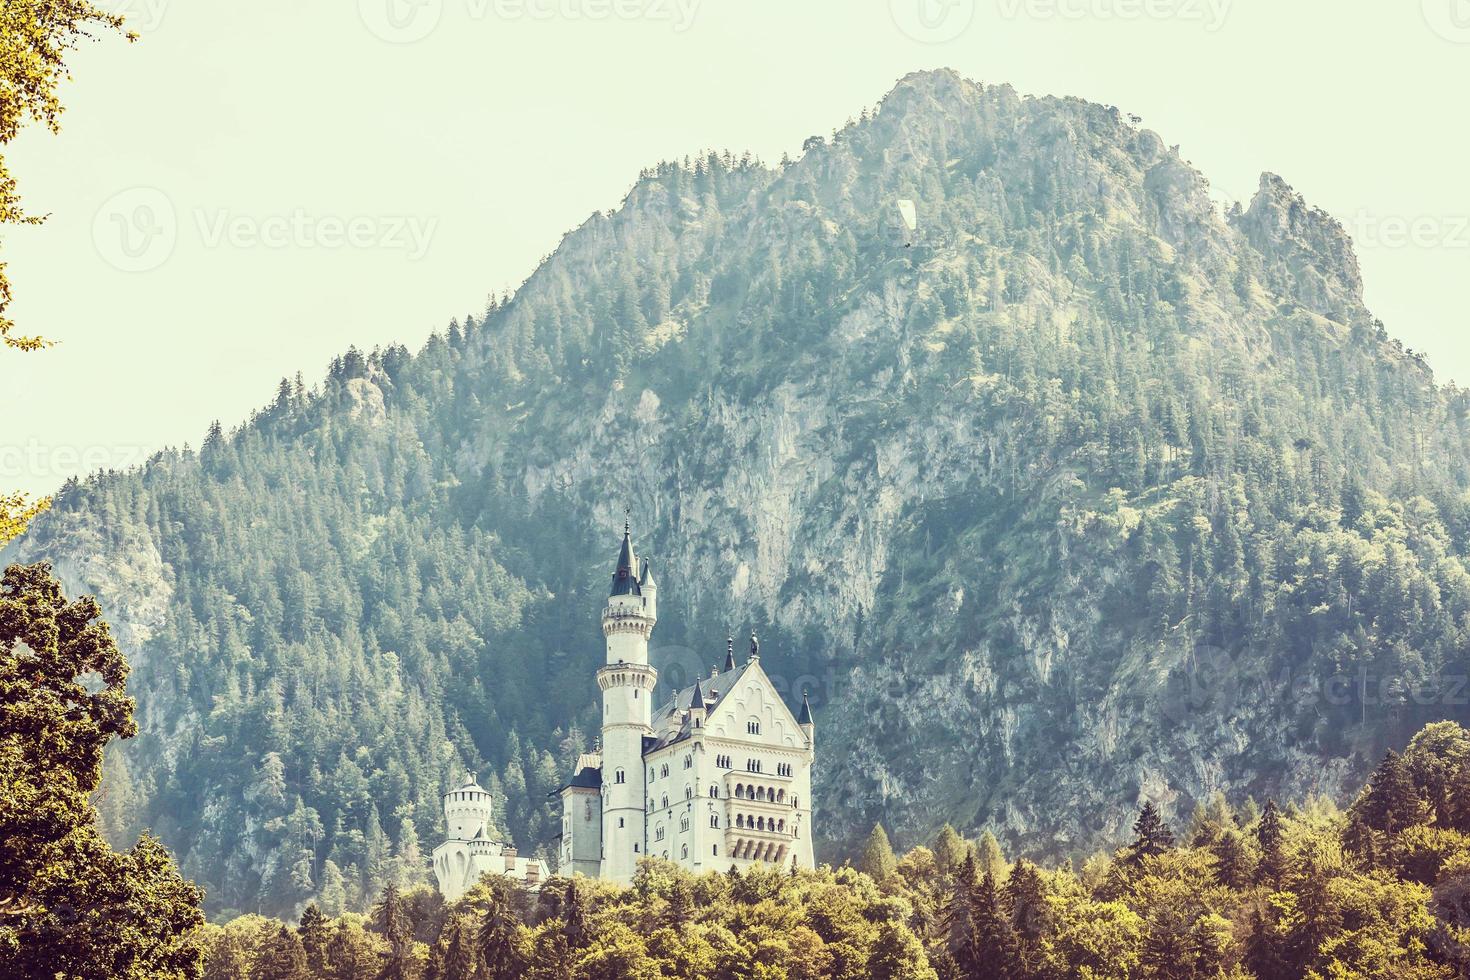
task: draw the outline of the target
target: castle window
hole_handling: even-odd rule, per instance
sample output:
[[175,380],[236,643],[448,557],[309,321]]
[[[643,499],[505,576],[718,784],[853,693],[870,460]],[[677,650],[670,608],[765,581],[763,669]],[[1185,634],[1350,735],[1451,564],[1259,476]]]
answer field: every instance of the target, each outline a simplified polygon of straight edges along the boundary
[[691,800],[693,795],[693,789],[691,785],[686,784],[685,791],[685,796],[686,800]]
[[755,720],[750,720],[747,725],[748,734],[760,735],[760,723]]
[[649,780],[652,781],[656,779],[655,771],[653,767],[650,767],[649,772]]
[[668,805],[668,799],[667,795],[662,797],[662,807],[667,809]]
[[719,799],[719,789],[717,785],[710,787],[709,796],[712,798]]
[[659,825],[656,829],[655,836],[655,840],[661,841],[664,837],[665,832],[663,826]]
[[681,832],[688,832],[690,825],[689,817],[685,815],[681,817],[680,824],[680,828]]
[[635,853],[640,853],[640,845],[636,842],[633,847]]
[[736,799],[744,799],[744,788],[742,784],[737,784],[735,788],[735,795]]
[[687,860],[689,856],[689,852],[688,845],[686,844],[681,847],[681,858]]
[[624,828],[625,824],[624,818],[620,817],[618,823],[619,828]]
[[683,765],[686,770],[692,767],[692,756],[687,754],[684,758]]
[[712,845],[712,853],[714,856],[718,856],[718,845]]
[[666,778],[669,774],[669,768],[667,764],[663,764],[660,768],[660,775]]
[[622,768],[618,768],[615,772],[615,783],[620,784],[625,783],[625,772]]
[[785,794],[784,789],[777,790],[776,799],[778,803],[784,802]]
[[710,821],[710,826],[717,829],[719,826],[719,818],[718,814],[711,814]]

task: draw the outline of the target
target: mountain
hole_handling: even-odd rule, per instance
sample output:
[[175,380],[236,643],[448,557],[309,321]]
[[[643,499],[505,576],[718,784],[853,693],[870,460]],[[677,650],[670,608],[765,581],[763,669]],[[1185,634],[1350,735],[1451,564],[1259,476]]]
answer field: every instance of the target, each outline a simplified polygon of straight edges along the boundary
[[[10,557],[51,560],[72,587],[97,593],[133,663],[141,735],[110,756],[101,809],[119,838],[152,826],[206,888],[211,909],[289,912],[315,896],[333,913],[388,876],[423,878],[423,854],[442,835],[437,797],[461,766],[473,767],[503,802],[496,822],[525,850],[545,847],[558,828],[549,794],[597,727],[598,620],[626,507],[662,586],[655,663],[675,683],[721,658],[727,633],[758,632],[767,672],[817,708],[819,858],[842,859],[878,818],[907,845],[949,820],[971,835],[988,827],[1015,853],[1056,857],[1117,845],[1143,800],[1175,818],[1218,789],[1233,797],[1345,792],[1382,750],[1436,717],[1465,718],[1470,536],[1467,400],[1389,336],[1363,305],[1360,274],[1344,229],[1269,174],[1250,203],[1220,212],[1203,177],[1160,139],[1108,106],[1017,93],[938,71],[904,77],[875,110],[774,168],[726,154],[662,164],[644,174],[615,212],[591,216],[514,293],[410,352],[348,350],[311,389],[297,377],[247,423],[128,471],[70,483]],[[918,235],[904,234],[898,201],[916,202]]]

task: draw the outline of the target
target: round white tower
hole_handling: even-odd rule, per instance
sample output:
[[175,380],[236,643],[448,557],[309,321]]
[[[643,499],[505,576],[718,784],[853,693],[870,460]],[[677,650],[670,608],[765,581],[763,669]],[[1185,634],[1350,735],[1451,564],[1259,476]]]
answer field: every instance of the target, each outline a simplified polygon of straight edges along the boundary
[[446,793],[444,799],[444,811],[450,840],[470,841],[483,831],[489,836],[488,830],[493,811],[493,800],[490,793],[478,785],[472,773],[467,773],[463,784]]
[[[645,596],[638,563],[632,548],[629,528],[625,523],[625,531],[608,601],[602,615],[602,628],[606,641],[606,664],[596,674],[603,697],[602,754],[603,839],[602,877],[624,883],[631,881],[638,859],[645,854],[645,777],[642,754],[644,737],[651,734],[651,699],[658,672],[649,664],[648,643],[657,618],[652,596]],[[648,592],[655,592],[650,574]]]

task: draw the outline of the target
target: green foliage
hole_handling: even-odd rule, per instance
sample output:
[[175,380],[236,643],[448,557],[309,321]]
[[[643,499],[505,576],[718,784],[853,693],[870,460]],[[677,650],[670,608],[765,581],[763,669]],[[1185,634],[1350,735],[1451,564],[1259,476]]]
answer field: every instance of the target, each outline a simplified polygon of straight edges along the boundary
[[[505,878],[489,878],[448,908],[428,908],[417,922],[406,911],[414,902],[387,889],[372,920],[348,914],[331,924],[309,909],[297,931],[304,937],[331,934],[324,962],[310,966],[311,980],[373,980],[386,975],[426,980],[627,980],[860,980],[1050,980],[1063,977],[1127,980],[1280,980],[1393,976],[1421,980],[1451,980],[1469,961],[1470,856],[1459,831],[1435,827],[1440,797],[1470,761],[1454,751],[1451,739],[1419,741],[1415,771],[1427,773],[1420,823],[1399,831],[1403,868],[1367,869],[1345,859],[1338,844],[1349,815],[1315,801],[1280,809],[1269,800],[1254,828],[1225,827],[1228,804],[1211,803],[1208,829],[1189,846],[1166,845],[1165,827],[1145,811],[1135,835],[1159,848],[1125,847],[1087,875],[1043,870],[1024,858],[1016,861],[1003,881],[982,870],[968,847],[956,866],[947,869],[927,847],[910,851],[879,881],[853,868],[793,872],[763,867],[696,876],[668,862],[645,859],[628,889],[583,879],[552,878],[533,896]],[[254,963],[252,977],[298,976],[306,944],[270,920],[249,916],[205,930],[210,976],[226,976],[226,965]],[[1258,881],[1250,872],[1256,846],[1283,854],[1280,880]],[[392,936],[399,936],[404,972],[393,973]],[[1233,871],[1218,855],[1246,853]],[[1458,725],[1440,735],[1464,735]]]
[[145,835],[127,852],[116,853],[99,833],[89,795],[99,787],[104,746],[115,737],[129,738],[136,732],[125,684],[129,669],[91,597],[68,601],[46,565],[12,566],[0,578],[0,842],[0,975],[17,980],[106,977],[122,980],[182,980],[200,976],[203,962],[190,934],[202,920],[199,890],[181,878],[170,856],[157,839]]
[[897,860],[886,832],[881,824],[875,824],[862,848],[856,867],[875,880],[881,882],[885,881],[894,874],[897,868]]

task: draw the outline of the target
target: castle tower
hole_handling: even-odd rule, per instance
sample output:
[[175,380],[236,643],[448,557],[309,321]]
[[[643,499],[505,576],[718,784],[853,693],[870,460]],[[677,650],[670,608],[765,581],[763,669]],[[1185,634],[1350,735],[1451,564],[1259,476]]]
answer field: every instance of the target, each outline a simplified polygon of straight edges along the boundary
[[645,813],[646,785],[643,761],[643,739],[651,734],[651,701],[658,672],[649,664],[648,645],[656,620],[656,588],[645,564],[641,569],[631,544],[630,529],[627,524],[601,625],[606,641],[606,664],[596,674],[603,698],[602,752],[602,787],[603,819],[601,877],[625,884],[631,882],[638,861],[646,852]]

